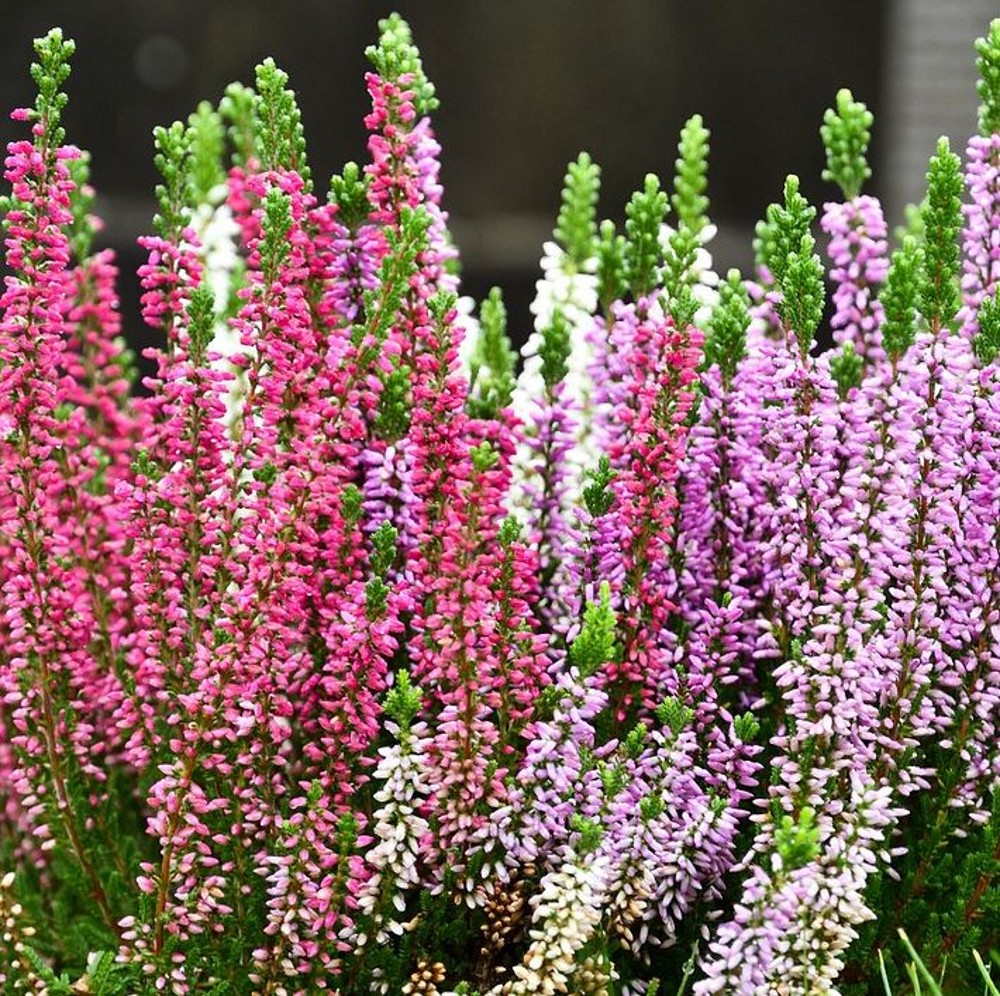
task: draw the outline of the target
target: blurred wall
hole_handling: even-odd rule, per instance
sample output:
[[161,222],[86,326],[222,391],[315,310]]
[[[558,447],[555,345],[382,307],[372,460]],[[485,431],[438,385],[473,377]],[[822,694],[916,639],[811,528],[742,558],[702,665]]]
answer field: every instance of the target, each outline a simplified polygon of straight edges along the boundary
[[[806,193],[817,204],[834,192],[819,179],[824,160],[817,128],[838,87],[847,85],[876,112],[873,192],[886,193],[884,134],[878,122],[886,90],[888,1],[854,0],[821,5],[792,0],[616,0],[460,0],[363,3],[345,0],[36,0],[28,5],[3,0],[5,30],[0,42],[0,107],[15,107],[33,99],[27,71],[31,39],[57,23],[78,42],[66,121],[70,140],[90,149],[109,241],[121,251],[126,268],[138,263],[133,239],[148,227],[156,175],[151,163],[152,126],[186,116],[200,98],[218,99],[229,80],[252,81],[254,65],[270,53],[290,74],[302,107],[313,169],[319,183],[348,159],[364,160],[364,46],[375,39],[377,18],[396,8],[409,20],[442,103],[435,122],[443,147],[445,200],[464,259],[467,286],[479,295],[494,281],[505,285],[515,321],[525,327],[540,243],[552,228],[565,164],[581,149],[588,149],[605,170],[601,213],[616,218],[646,171],[672,174],[678,130],[690,113],[701,112],[712,132],[711,214],[721,227],[715,250],[718,269],[749,263],[752,223],[779,194],[785,173],[799,172]],[[5,142],[20,132],[4,120],[0,135]],[[986,29],[985,19],[966,39],[969,64],[973,34]]]

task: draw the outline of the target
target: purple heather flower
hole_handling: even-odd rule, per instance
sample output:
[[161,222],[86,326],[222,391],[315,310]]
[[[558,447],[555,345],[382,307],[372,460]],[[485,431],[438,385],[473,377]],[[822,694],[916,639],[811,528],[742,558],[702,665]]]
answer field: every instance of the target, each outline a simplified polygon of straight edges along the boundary
[[834,312],[831,322],[835,341],[840,345],[851,341],[857,355],[870,365],[886,359],[881,343],[882,306],[874,294],[885,279],[888,270],[887,229],[879,201],[872,196],[860,195],[844,203],[830,202],[825,205],[820,227],[831,236],[828,253],[833,265],[829,276],[836,286],[833,294]]

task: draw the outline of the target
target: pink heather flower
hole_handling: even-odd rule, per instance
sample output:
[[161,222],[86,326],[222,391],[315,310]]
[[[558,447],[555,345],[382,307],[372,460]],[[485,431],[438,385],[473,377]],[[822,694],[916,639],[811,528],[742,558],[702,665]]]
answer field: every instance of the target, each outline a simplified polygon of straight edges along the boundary
[[9,144],[5,175],[12,188],[13,199],[5,221],[8,275],[0,306],[0,421],[6,428],[0,447],[5,474],[0,482],[0,532],[3,536],[2,611],[5,654],[0,669],[1,722],[12,749],[0,774],[0,793],[18,799],[19,821],[31,826],[38,860],[55,846],[65,846],[81,865],[102,915],[111,920],[104,889],[80,848],[78,818],[70,804],[66,768],[77,768],[96,804],[104,802],[105,754],[113,745],[111,716],[123,695],[115,670],[113,641],[107,633],[95,639],[97,610],[89,579],[113,543],[89,517],[91,501],[78,493],[99,474],[98,454],[89,443],[88,412],[71,403],[78,398],[71,373],[72,311],[76,302],[67,229],[72,220],[69,197],[74,186],[65,163],[79,154],[75,148],[46,148],[42,122],[34,126],[36,141]]
[[885,355],[881,342],[882,307],[875,294],[885,279],[888,270],[887,229],[878,199],[866,195],[860,195],[844,203],[829,202],[825,205],[820,227],[831,236],[827,251],[834,266],[829,275],[835,286],[833,301],[835,310],[831,322],[835,342],[841,345],[851,341],[857,354],[870,365],[884,361]]
[[688,410],[691,406],[702,337],[699,329],[676,329],[657,303],[643,300],[632,306],[618,308],[608,341],[623,368],[619,381],[602,384],[621,427],[609,424],[606,450],[617,475],[613,483],[624,539],[621,553],[625,575],[622,604],[625,627],[622,662],[609,667],[608,681],[618,685],[612,696],[615,719],[620,722],[632,706],[654,707],[661,690],[672,691],[672,668],[665,658],[661,635],[675,606],[652,567],[669,557],[669,537],[677,501],[673,486],[682,455]]

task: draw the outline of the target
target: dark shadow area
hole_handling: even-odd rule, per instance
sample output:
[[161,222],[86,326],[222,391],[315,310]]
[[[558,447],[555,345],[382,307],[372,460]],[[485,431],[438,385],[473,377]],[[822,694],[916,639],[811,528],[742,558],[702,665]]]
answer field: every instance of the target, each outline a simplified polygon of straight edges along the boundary
[[[670,181],[680,125],[691,113],[700,112],[711,130],[710,213],[722,230],[715,249],[717,269],[749,264],[752,223],[780,193],[785,173],[799,173],[805,194],[817,205],[834,192],[819,179],[824,159],[817,128],[838,87],[847,85],[877,113],[872,159],[879,162],[878,116],[885,4],[851,0],[831,5],[779,0],[750,4],[724,0],[622,0],[524,0],[361,4],[347,0],[174,0],[39,0],[5,11],[0,101],[4,111],[33,99],[28,71],[32,38],[59,24],[77,43],[66,122],[69,140],[90,150],[107,236],[128,273],[140,262],[134,237],[148,228],[153,205],[152,127],[187,115],[201,98],[217,101],[231,80],[252,81],[255,64],[268,54],[289,72],[301,104],[314,174],[320,185],[348,159],[365,160],[365,45],[375,40],[378,18],[396,7],[409,21],[441,100],[435,126],[443,147],[445,198],[463,254],[467,291],[480,297],[493,282],[504,285],[515,335],[526,329],[540,243],[553,225],[565,163],[584,148],[603,166],[602,215],[619,219],[628,196],[649,170]],[[139,339],[136,282],[125,280],[121,291],[129,335]],[[4,143],[20,133],[4,116],[0,131]]]

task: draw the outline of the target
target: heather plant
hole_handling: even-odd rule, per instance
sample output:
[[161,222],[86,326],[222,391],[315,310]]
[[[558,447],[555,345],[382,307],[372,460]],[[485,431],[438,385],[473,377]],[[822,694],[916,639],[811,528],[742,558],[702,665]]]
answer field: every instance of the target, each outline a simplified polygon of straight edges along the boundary
[[[70,994],[641,994],[996,993],[1000,939],[1000,250],[1000,19],[977,44],[981,127],[960,158],[943,138],[929,163],[927,200],[897,246],[866,183],[872,114],[843,89],[820,127],[834,198],[817,212],[792,175],[756,230],[754,273],[714,273],[707,189],[709,133],[697,114],[683,126],[672,185],[648,174],[618,221],[598,218],[600,167],[584,152],[570,163],[519,366],[498,287],[475,309],[461,296],[430,117],[438,102],[405,22],[391,15],[370,50],[367,162],[346,164],[319,193],[289,78],[268,59],[254,79],[154,135],[158,206],[141,271],[143,319],[160,337],[142,392],[120,330],[113,255],[99,244],[86,154],[66,143],[61,119],[73,45],[56,30],[36,42],[36,105],[13,112],[30,135],[8,146],[4,218],[7,276],[0,313],[0,992]],[[815,348],[827,314],[833,349]]]

